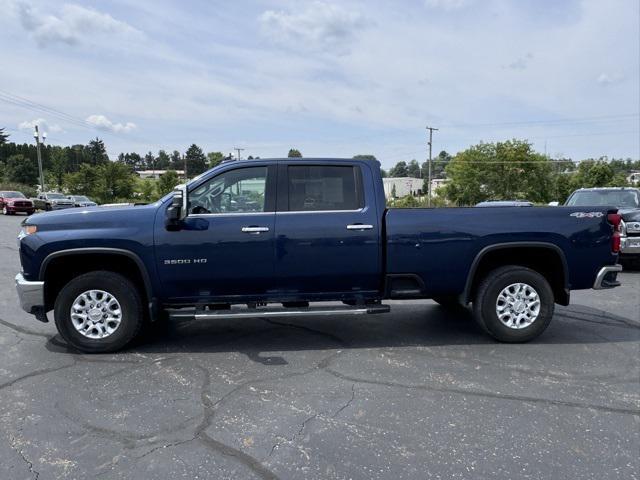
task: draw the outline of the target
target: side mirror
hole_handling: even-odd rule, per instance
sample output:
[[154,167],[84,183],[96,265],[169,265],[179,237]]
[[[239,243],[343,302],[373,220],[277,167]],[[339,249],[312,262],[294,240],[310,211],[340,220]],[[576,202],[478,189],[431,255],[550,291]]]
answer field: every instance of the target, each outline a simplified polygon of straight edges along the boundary
[[548,206],[552,206],[555,207],[559,206],[559,202],[557,201],[553,201],[548,203]]
[[174,193],[171,204],[167,209],[166,214],[165,225],[167,230],[172,231],[180,230],[181,224],[187,214],[187,194],[186,185],[179,185],[174,191]]

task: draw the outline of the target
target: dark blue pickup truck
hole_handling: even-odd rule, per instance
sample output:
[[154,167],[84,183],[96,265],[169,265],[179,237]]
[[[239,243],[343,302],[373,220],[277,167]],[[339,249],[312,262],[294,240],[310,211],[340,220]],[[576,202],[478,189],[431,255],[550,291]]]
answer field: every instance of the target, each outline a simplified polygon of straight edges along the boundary
[[84,352],[116,351],[132,340],[144,323],[167,317],[208,319],[277,316],[369,314],[388,312],[383,300],[431,298],[444,306],[472,304],[474,318],[488,334],[503,342],[528,342],[544,331],[552,317],[555,303],[568,305],[571,290],[617,287],[620,218],[614,207],[386,209],[379,162],[350,159],[275,159],[225,163],[196,178],[155,203],[146,206],[81,208],[33,215],[24,220],[19,238],[22,272],[15,277],[22,308],[44,322],[52,309],[58,331],[69,344]]

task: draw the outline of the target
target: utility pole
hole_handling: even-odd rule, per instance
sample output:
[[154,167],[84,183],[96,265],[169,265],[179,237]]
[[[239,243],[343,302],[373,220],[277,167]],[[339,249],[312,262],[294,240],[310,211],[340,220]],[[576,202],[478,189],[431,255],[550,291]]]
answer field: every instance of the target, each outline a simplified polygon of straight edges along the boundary
[[245,150],[243,149],[245,148],[234,147],[234,151],[235,149],[237,152],[237,160],[241,160],[241,151]]
[[440,129],[436,128],[427,126],[426,129],[429,130],[429,138],[428,145],[429,149],[428,168],[428,207],[431,207],[432,189],[431,183],[432,171],[432,140],[433,130],[437,131]]
[[[34,137],[36,141],[37,151],[37,156],[39,172],[40,184],[41,189],[41,193],[44,193],[46,189],[45,188],[43,170],[41,152],[41,138],[39,133],[39,129],[38,125],[35,125]],[[46,131],[42,136],[42,143],[46,138]]]

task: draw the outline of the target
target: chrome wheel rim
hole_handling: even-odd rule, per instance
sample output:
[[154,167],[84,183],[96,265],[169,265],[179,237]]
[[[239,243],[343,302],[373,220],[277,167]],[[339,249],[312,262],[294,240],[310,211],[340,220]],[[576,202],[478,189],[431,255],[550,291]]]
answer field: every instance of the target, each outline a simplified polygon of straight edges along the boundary
[[111,293],[101,290],[89,290],[78,295],[72,304],[70,312],[70,318],[75,329],[82,335],[91,339],[102,339],[111,335],[117,330],[121,323],[122,317],[122,311],[118,301]]
[[539,317],[541,304],[539,295],[533,287],[525,283],[514,283],[504,288],[499,294],[496,303],[496,313],[500,321],[506,326],[513,329],[522,329],[531,325]]

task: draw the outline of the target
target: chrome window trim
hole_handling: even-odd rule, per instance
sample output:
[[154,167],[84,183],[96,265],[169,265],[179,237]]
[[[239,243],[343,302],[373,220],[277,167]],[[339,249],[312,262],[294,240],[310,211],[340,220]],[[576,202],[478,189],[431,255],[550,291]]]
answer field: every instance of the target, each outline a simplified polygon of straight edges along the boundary
[[306,211],[304,210],[288,211],[290,210],[284,211],[278,211],[274,213],[278,214],[302,214],[325,213],[361,213],[366,209],[364,208],[353,210],[310,210]]
[[272,215],[277,212],[230,212],[228,213],[210,213],[192,214],[188,214],[186,218],[217,217],[240,216],[251,216]]

